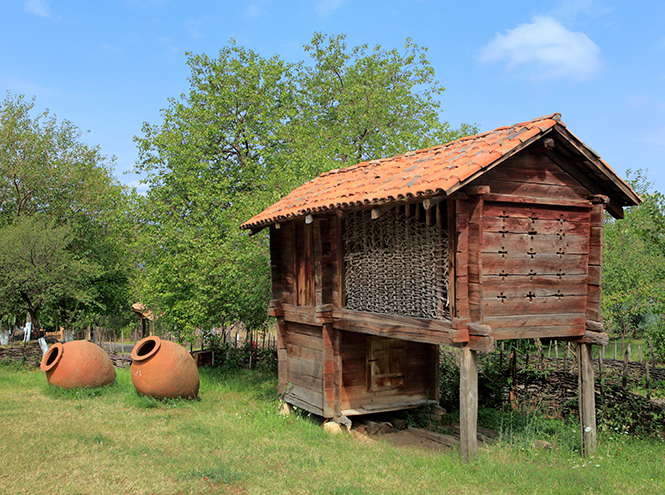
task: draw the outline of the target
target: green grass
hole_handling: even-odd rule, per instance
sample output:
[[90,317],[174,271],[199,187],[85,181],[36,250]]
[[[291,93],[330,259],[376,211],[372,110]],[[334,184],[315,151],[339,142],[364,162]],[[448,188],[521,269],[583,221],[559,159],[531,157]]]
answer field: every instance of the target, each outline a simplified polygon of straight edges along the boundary
[[[219,493],[342,494],[395,494],[450,493],[460,494],[519,493],[665,493],[665,443],[658,439],[640,440],[613,432],[601,435],[597,456],[584,460],[578,454],[577,425],[520,414],[482,412],[479,424],[501,430],[502,442],[480,450],[478,460],[468,465],[460,464],[458,452],[394,446],[387,436],[374,441],[360,441],[348,435],[328,436],[318,422],[302,413],[286,417],[279,416],[274,376],[243,370],[232,372],[202,369],[200,401],[157,401],[138,396],[132,387],[129,369],[119,369],[116,383],[101,389],[65,391],[49,387],[42,372],[23,370],[17,367],[0,367],[0,449],[0,494],[215,494]],[[556,450],[539,450],[533,447],[535,438],[557,443]]]

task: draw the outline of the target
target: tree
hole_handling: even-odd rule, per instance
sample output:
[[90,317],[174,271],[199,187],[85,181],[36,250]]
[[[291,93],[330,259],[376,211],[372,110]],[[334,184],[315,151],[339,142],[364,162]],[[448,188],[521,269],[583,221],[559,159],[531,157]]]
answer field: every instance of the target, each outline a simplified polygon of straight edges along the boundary
[[610,325],[616,327],[623,338],[631,331],[635,334],[644,327],[648,317],[662,313],[665,296],[665,250],[661,241],[665,231],[665,223],[659,223],[665,213],[665,203],[661,194],[657,192],[653,192],[644,172],[639,170],[633,174],[629,171],[629,183],[641,196],[644,202],[640,205],[628,208],[623,220],[615,220],[607,216],[605,222],[603,268],[603,287],[602,304],[604,316]]
[[237,320],[259,326],[265,319],[265,308],[270,292],[269,259],[266,232],[250,237],[239,229],[240,224],[308,179],[333,168],[443,142],[476,129],[466,126],[454,132],[439,119],[439,104],[435,97],[442,91],[425,56],[425,50],[407,41],[404,55],[377,47],[370,54],[366,45],[348,51],[343,36],[332,37],[316,34],[305,50],[312,54],[314,65],[287,64],[276,56],[267,59],[232,42],[220,51],[218,58],[188,54],[191,72],[189,93],[162,110],[162,125],[143,125],[143,136],[134,138],[141,154],[135,170],[146,173],[150,188],[143,204],[137,265],[142,266],[142,299],[178,329],[190,333],[196,326],[209,326]]
[[[90,302],[92,291],[88,283],[99,274],[100,266],[85,259],[78,259],[68,248],[73,240],[71,229],[65,226],[55,226],[40,217],[23,215],[18,218],[16,222],[3,228],[0,240],[0,300],[13,302],[20,301],[28,311],[35,329],[40,329],[39,312],[44,305],[61,299],[66,296],[84,302]],[[5,311],[10,312],[11,308],[6,307]]]
[[[119,208],[126,202],[126,191],[112,176],[112,160],[101,154],[99,147],[90,147],[81,141],[82,134],[71,122],[64,120],[60,122],[46,111],[33,118],[34,101],[26,101],[24,96],[7,95],[0,107],[0,250],[5,253],[0,268],[4,273],[0,290],[8,300],[19,304],[13,308],[4,308],[10,312],[29,311],[36,326],[39,312],[45,311],[52,322],[73,324],[82,314],[107,313],[127,303],[120,295],[126,296],[127,269],[123,264],[123,244],[120,240]],[[20,260],[15,250],[42,254],[30,260]]]

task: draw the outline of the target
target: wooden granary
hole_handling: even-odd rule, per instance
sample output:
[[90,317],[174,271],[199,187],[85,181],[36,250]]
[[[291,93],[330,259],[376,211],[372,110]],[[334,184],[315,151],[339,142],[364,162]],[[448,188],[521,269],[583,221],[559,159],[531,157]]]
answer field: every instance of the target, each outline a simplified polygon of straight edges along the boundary
[[477,381],[476,351],[491,351],[498,339],[559,338],[578,343],[581,430],[584,453],[595,449],[595,411],[591,345],[606,343],[600,312],[603,211],[621,219],[624,206],[639,204],[640,198],[597,154],[574,136],[555,114],[438,146],[327,172],[303,185],[241,226],[255,232],[269,226],[273,292],[269,312],[277,318],[279,333],[279,389],[287,402],[321,416],[344,421],[347,416],[415,407],[438,399],[438,345],[452,345],[461,347],[460,381],[461,453],[465,460],[476,455]]

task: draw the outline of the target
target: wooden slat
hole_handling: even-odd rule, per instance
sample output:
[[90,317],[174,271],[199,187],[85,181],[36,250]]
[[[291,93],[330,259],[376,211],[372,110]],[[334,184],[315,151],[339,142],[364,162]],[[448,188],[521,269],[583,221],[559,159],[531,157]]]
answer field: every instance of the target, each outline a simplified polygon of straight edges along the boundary
[[518,339],[541,338],[571,337],[584,335],[585,329],[584,325],[578,326],[556,326],[523,327],[519,327],[493,328],[492,337],[496,340],[511,340]]
[[574,201],[585,200],[588,193],[588,191],[582,188],[573,188],[569,186],[563,186],[551,184],[545,184],[526,182],[519,182],[515,181],[511,182],[493,182],[491,186],[492,191],[491,195],[512,195],[520,197],[536,198],[561,201],[570,200]]
[[538,221],[549,221],[562,222],[563,225],[570,224],[590,224],[590,214],[591,202],[585,203],[584,207],[573,207],[565,205],[554,205],[554,207],[547,205],[524,203],[489,201],[485,195],[484,225],[488,226],[490,222],[505,216],[508,220],[513,219],[524,219],[531,220],[535,218]]
[[[530,282],[529,277],[523,276],[520,277],[514,276],[512,278],[507,276],[505,282],[494,283],[495,280],[504,277],[485,277],[484,282],[491,287],[484,289],[485,299],[499,298],[508,300],[525,298],[532,294],[537,298],[542,297],[552,297],[587,296],[587,284],[585,283],[584,276],[571,277],[568,279],[563,278],[557,283],[540,283],[536,280]],[[540,277],[541,279],[550,278],[555,278],[554,277]]]
[[[323,351],[317,348],[313,348],[310,346],[301,346],[299,341],[297,344],[291,343],[287,344],[287,348],[288,356],[314,362],[323,362]],[[301,335],[294,340],[300,341],[306,337]],[[307,342],[311,345],[312,342]]]
[[317,319],[315,311],[315,306],[300,306],[283,303],[282,308],[284,313],[284,317],[286,321],[310,325],[320,325]]
[[291,381],[296,374],[310,376],[322,379],[323,375],[323,361],[315,362],[289,356],[289,379]]
[[495,217],[489,218],[485,216],[483,228],[485,233],[490,232],[516,234],[526,234],[531,232],[535,232],[539,235],[556,235],[569,236],[574,235],[588,237],[590,225],[588,222],[575,222],[556,220],[534,220],[527,218],[510,217],[500,220]]
[[323,285],[322,262],[322,245],[321,218],[317,218],[312,225],[312,252],[313,258],[309,263],[313,263],[314,291],[314,304],[317,306],[324,304],[323,295]]
[[290,371],[290,383],[308,390],[314,391],[315,392],[323,390],[323,381],[320,377],[314,376],[307,374],[300,373],[296,371]]
[[568,235],[564,236],[539,234],[534,235],[524,234],[503,234],[496,232],[485,232],[483,235],[482,248],[483,254],[488,253],[492,253],[507,252],[510,257],[519,254],[525,254],[530,251],[537,253],[533,256],[536,257],[540,254],[554,254],[558,252],[564,253],[563,256],[575,254],[582,254],[587,255],[589,251],[589,242],[588,237]]
[[277,230],[274,225],[270,225],[270,248],[271,270],[272,298],[281,300],[283,289],[282,273],[281,250],[282,248],[281,229]]
[[499,194],[491,193],[484,196],[485,201],[499,202],[520,204],[527,205],[548,205],[558,208],[563,206],[566,207],[587,208],[591,207],[591,202],[587,200],[579,200],[551,197],[532,197],[523,195]]
[[493,297],[502,292],[506,295],[515,294],[535,288],[539,290],[551,290],[553,295],[559,290],[565,294],[577,294],[582,295],[586,293],[587,279],[587,275],[535,275],[531,276],[522,274],[512,274],[506,276],[488,275],[483,278],[483,286],[486,297]]
[[545,327],[554,325],[568,327],[573,326],[577,327],[586,325],[586,313],[565,313],[561,314],[531,315],[487,316],[483,322],[493,329],[493,334],[503,328]]
[[[290,331],[289,336],[289,345],[294,346],[310,349],[315,351],[322,352],[323,350],[323,343],[322,339],[307,335]],[[322,359],[322,355],[318,357]]]
[[281,229],[282,235],[282,254],[281,258],[282,266],[282,276],[283,288],[281,298],[284,304],[295,304],[296,298],[295,252],[296,252],[294,243],[295,235],[295,227],[293,221],[283,225]]
[[314,414],[322,416],[323,412],[322,406],[323,398],[322,393],[318,393],[298,386],[291,386],[284,396],[284,399],[289,403]]
[[367,334],[418,342],[447,345],[451,340],[449,333],[452,328],[451,322],[447,320],[430,320],[397,316],[338,309],[333,311],[333,324],[335,328]]
[[541,315],[545,314],[578,313],[586,313],[586,296],[566,296],[561,298],[553,297],[536,297],[532,299],[527,298],[489,299],[485,298],[483,302],[486,315],[499,316],[507,316],[525,314],[537,314]]
[[277,335],[278,357],[278,393],[281,394],[285,391],[288,383],[288,336],[287,325],[282,316],[276,317],[277,323]]
[[483,253],[483,271],[485,276],[505,274],[528,275],[532,272],[542,275],[551,274],[556,274],[561,271],[567,275],[585,275],[587,272],[587,256],[581,254],[577,255],[573,254],[561,256],[554,254],[537,254],[533,257],[526,255],[509,255],[503,256],[499,254],[489,253]]

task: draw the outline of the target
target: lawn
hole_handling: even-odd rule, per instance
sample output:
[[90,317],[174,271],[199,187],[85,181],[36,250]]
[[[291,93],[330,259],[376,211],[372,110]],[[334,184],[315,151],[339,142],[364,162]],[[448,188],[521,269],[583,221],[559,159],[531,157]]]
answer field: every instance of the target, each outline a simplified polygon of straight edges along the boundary
[[[63,391],[49,387],[43,373],[13,366],[0,367],[0,449],[0,494],[185,494],[248,493],[319,494],[542,493],[665,493],[665,443],[660,439],[639,440],[614,432],[601,432],[598,455],[584,461],[577,452],[578,433],[574,424],[511,413],[501,419],[502,442],[480,449],[478,460],[468,465],[460,464],[458,451],[396,446],[389,435],[365,439],[346,434],[331,435],[324,432],[318,420],[303,414],[279,416],[275,377],[258,371],[201,369],[201,400],[157,402],[135,394],[128,369],[119,369],[115,384],[96,390]],[[533,445],[535,438],[557,443],[555,450],[537,450]]]

